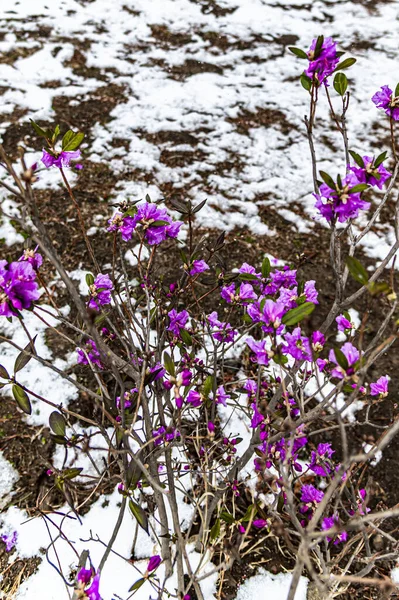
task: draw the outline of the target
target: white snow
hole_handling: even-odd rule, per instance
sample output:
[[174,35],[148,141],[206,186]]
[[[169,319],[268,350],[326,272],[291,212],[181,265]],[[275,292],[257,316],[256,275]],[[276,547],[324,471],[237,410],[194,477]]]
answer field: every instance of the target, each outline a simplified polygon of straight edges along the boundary
[[[243,584],[240,587],[235,600],[252,600],[261,594],[265,597],[275,600],[286,600],[290,588],[292,577],[291,573],[285,573],[273,574],[260,567],[257,574],[249,579]],[[295,600],[306,600],[307,592],[308,579],[301,575],[295,596]]]

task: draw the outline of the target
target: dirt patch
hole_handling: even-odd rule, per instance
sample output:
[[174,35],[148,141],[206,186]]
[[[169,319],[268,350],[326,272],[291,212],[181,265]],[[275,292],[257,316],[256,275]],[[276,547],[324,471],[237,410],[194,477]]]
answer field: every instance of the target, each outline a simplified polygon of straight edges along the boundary
[[192,2],[201,6],[201,12],[204,14],[212,14],[218,17],[222,17],[234,13],[237,9],[237,7],[229,7],[220,5],[214,0],[189,0]]
[[168,48],[173,47],[182,47],[192,42],[192,35],[187,32],[176,32],[172,31],[165,25],[150,25],[152,35],[156,40],[160,46]]
[[183,81],[192,76],[204,73],[214,73],[220,75],[222,75],[226,66],[222,67],[218,65],[206,62],[191,59],[187,59],[183,64],[179,65],[168,66],[167,71],[170,77],[178,81]]
[[69,128],[76,129],[86,132],[87,139],[91,139],[90,129],[97,123],[105,124],[111,120],[110,114],[115,107],[125,102],[127,90],[124,86],[110,83],[99,88],[83,98],[69,98],[65,96],[58,96],[54,98],[52,106],[56,114],[55,122],[62,124],[66,124]]
[[281,130],[283,134],[287,135],[291,131],[295,129],[294,125],[288,121],[286,115],[281,111],[277,109],[258,107],[254,112],[244,109],[241,110],[237,117],[233,118],[227,118],[226,121],[235,125],[238,132],[243,135],[248,135],[249,130],[254,128],[263,127],[265,128],[276,127]]

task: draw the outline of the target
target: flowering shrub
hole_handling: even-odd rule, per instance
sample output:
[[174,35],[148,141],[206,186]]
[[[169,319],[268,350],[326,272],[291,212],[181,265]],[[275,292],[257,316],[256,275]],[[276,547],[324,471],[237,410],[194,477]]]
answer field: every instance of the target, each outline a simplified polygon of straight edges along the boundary
[[[57,167],[80,222],[90,262],[86,279],[88,300],[78,293],[49,237],[36,203],[34,186],[37,164],[22,181],[0,147],[2,161],[25,201],[27,210],[15,218],[28,236],[27,248],[18,262],[0,261],[1,315],[18,320],[25,331],[24,316],[27,310],[38,314],[45,301],[53,303],[41,274],[44,260],[60,275],[78,318],[69,320],[54,306],[56,318],[67,328],[84,376],[68,379],[93,403],[93,418],[78,414],[80,421],[97,428],[90,436],[101,436],[113,463],[105,467],[121,496],[120,516],[99,564],[86,568],[83,562],[73,581],[77,599],[100,600],[101,575],[128,506],[137,523],[153,540],[158,549],[139,578],[132,569],[132,594],[146,584],[162,599],[175,592],[180,599],[204,598],[200,582],[186,547],[189,536],[195,535],[196,550],[215,559],[214,573],[231,568],[247,541],[285,528],[297,560],[289,598],[293,598],[300,573],[305,568],[326,598],[338,593],[351,564],[354,542],[373,536],[373,522],[380,522],[395,512],[372,512],[359,469],[387,445],[399,428],[395,419],[367,453],[349,454],[344,411],[359,400],[369,404],[388,396],[388,376],[369,382],[368,370],[396,339],[395,323],[397,306],[393,275],[390,285],[376,283],[399,248],[399,227],[396,221],[396,238],[387,255],[370,276],[355,254],[360,241],[377,219],[398,176],[394,135],[392,139],[393,171],[386,169],[387,151],[376,157],[366,148],[362,154],[349,150],[345,120],[348,107],[348,81],[342,70],[354,65],[355,59],[343,59],[332,38],[317,37],[307,51],[291,47],[292,53],[308,62],[300,80],[310,99],[310,111],[305,123],[310,146],[316,210],[331,231],[330,258],[336,285],[336,297],[331,307],[319,305],[319,281],[302,279],[294,265],[274,266],[266,256],[256,264],[242,263],[233,271],[227,271],[218,257],[224,246],[224,234],[207,246],[193,237],[194,216],[203,206],[180,202],[173,205],[181,217],[150,199],[121,202],[105,230],[114,247],[111,266],[99,265],[65,170],[79,157],[83,134],[66,131],[58,150],[59,126],[53,132],[32,124],[46,146],[41,160],[44,168]],[[344,144],[344,175],[334,179],[322,170],[318,179],[313,136],[317,105],[323,91]],[[378,295],[390,307],[374,338],[366,344],[362,331],[357,331],[348,311],[357,299],[368,294]],[[28,345],[20,350],[12,376],[1,366],[2,386],[10,385],[18,408],[30,415],[33,401],[51,402],[21,384],[18,374],[30,359],[41,360],[29,335]],[[49,423],[55,443],[91,458],[90,445],[71,432],[76,414],[63,405],[55,406]],[[81,468],[69,468],[65,459],[63,468],[48,470],[73,515],[76,510],[70,490],[74,480],[85,475]],[[385,85],[372,101],[388,115],[392,132],[399,115],[396,95]],[[158,259],[164,249],[177,257],[172,282],[160,275]],[[183,531],[179,493],[192,508],[192,526]],[[333,427],[341,431],[343,451],[323,437]],[[343,108],[340,116],[335,111],[329,90],[333,76],[333,87]],[[137,264],[133,271],[123,257],[127,249],[136,252]],[[326,316],[320,328],[312,327],[310,317],[315,310]],[[245,440],[237,434],[237,413],[250,433]],[[386,191],[375,209],[370,192],[372,187]],[[239,368],[232,377],[226,361],[239,357]],[[368,541],[364,544],[370,572],[378,559],[367,554]],[[100,472],[92,485],[100,488],[103,476]],[[189,241],[186,245],[181,234],[189,226]],[[333,341],[338,332],[346,339],[342,344]],[[358,288],[350,294],[349,282]],[[364,570],[353,574],[361,579]]]

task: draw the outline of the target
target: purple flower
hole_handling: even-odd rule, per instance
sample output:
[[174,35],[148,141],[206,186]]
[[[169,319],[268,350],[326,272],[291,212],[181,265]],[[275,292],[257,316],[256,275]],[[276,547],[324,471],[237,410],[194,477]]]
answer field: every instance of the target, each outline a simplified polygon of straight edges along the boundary
[[325,342],[325,337],[320,331],[316,330],[316,331],[312,332],[311,340],[312,344],[312,347],[315,352],[319,352],[323,349]]
[[[322,524],[322,530],[325,531],[332,528],[336,525],[338,524],[338,518],[336,517],[327,517],[323,519]],[[347,540],[347,533],[348,532],[344,531],[338,534],[337,534],[336,538],[334,542],[334,545],[336,545]],[[331,537],[327,537],[327,542],[329,542],[333,539]]]
[[331,447],[331,443],[322,443],[317,446],[317,451],[312,451],[311,456],[311,462],[309,468],[317,475],[323,477],[327,477],[331,473],[331,469],[325,460],[329,460],[334,452]]
[[389,380],[387,376],[382,376],[376,381],[378,382],[372,383],[370,385],[370,392],[372,396],[377,396],[377,395],[381,398],[387,397],[388,393],[388,384]]
[[156,204],[147,202],[138,206],[137,212],[133,218],[134,224],[134,228],[139,224],[141,225],[144,231],[144,236],[149,245],[157,245],[164,241],[167,237],[176,238],[182,224],[181,222],[172,222],[171,218],[167,213],[166,209],[159,209]]
[[15,262],[8,264],[5,259],[0,262],[0,315],[8,317],[15,316],[15,312],[13,308],[19,310],[30,308],[31,302],[38,299],[40,295],[36,281],[36,273],[29,261]]
[[26,261],[30,263],[35,271],[39,270],[38,269],[42,264],[43,260],[42,256],[38,253],[37,254],[38,245],[34,250],[30,249],[26,249],[23,254],[19,259],[19,261]]
[[287,309],[291,309],[297,307],[298,293],[296,285],[293,289],[285,288],[280,288],[280,294],[277,300],[279,303],[284,305]]
[[313,485],[309,484],[310,485],[303,485],[301,489],[301,501],[307,504],[311,504],[315,503],[316,504],[321,502],[325,494],[320,490],[316,489]]
[[247,263],[243,263],[241,267],[239,269],[239,273],[247,273],[253,275],[254,275],[259,278],[261,277],[261,274],[256,272],[255,268]]
[[361,199],[360,192],[351,193],[350,190],[359,183],[355,175],[351,173],[342,179],[342,186],[334,190],[324,183],[320,187],[320,194],[314,194],[316,201],[315,206],[326,220],[331,221],[336,218],[342,223],[351,218],[355,218],[359,215],[359,210],[368,210],[371,204]]
[[111,300],[111,290],[113,289],[113,285],[109,275],[99,274],[96,278],[94,282],[90,287],[90,292],[91,298],[88,304],[89,307],[95,310],[99,310],[101,306],[105,305],[110,304]]
[[387,85],[381,86],[381,91],[376,92],[372,98],[372,102],[379,108],[383,109],[387,115],[391,117],[395,121],[399,120],[399,97],[394,97],[393,92]]
[[318,304],[318,292],[315,287],[315,282],[314,280],[310,280],[305,283],[304,288],[304,294],[307,302],[311,302],[315,304]]
[[90,588],[86,589],[85,591],[86,597],[90,600],[102,600],[99,592],[100,574],[101,573],[97,573],[94,577],[91,585]]
[[153,431],[154,441],[154,445],[158,446],[162,444],[162,442],[169,443],[175,439],[175,438],[180,437],[180,432],[172,427],[167,427],[161,426],[157,430]]
[[349,329],[349,330],[353,328],[353,324],[343,315],[339,315],[336,319],[338,331],[340,331],[344,332],[344,331]]
[[317,358],[316,361],[317,366],[320,371],[323,371],[327,365],[328,364],[328,360],[319,358]]
[[216,397],[215,399],[216,403],[221,404],[226,407],[226,402],[229,398],[230,400],[230,395],[226,393],[223,386],[219,386],[216,391]]
[[13,549],[16,544],[18,538],[18,534],[16,530],[11,535],[3,534],[1,537],[2,541],[5,543],[6,547],[6,551],[9,552]]
[[90,580],[93,575],[93,571],[82,568],[79,572],[77,576],[77,580],[79,585],[79,594],[82,590],[83,594],[83,598],[89,600],[102,600],[99,591],[100,573],[95,574],[93,578],[90,588],[84,589],[86,585],[90,582]]
[[[132,398],[135,393],[139,393],[137,388],[133,388],[129,390],[131,391],[125,391],[124,394],[124,409],[129,409],[132,405]],[[115,400],[116,405],[119,410],[121,410],[121,400],[120,396],[117,396]]]
[[192,378],[192,374],[190,370],[186,369],[184,369],[181,373],[179,377],[181,381],[181,385],[186,386],[188,386],[190,383]]
[[247,303],[244,301],[249,300],[255,300],[257,299],[257,295],[254,290],[251,284],[242,282],[240,286],[239,297],[242,302]]
[[176,337],[180,337],[180,329],[184,329],[187,322],[189,318],[189,314],[185,309],[179,313],[173,308],[168,314],[170,321],[169,325],[167,329],[173,333]]
[[92,340],[88,340],[85,345],[85,349],[77,348],[78,360],[77,359],[78,364],[88,365],[90,360],[90,364],[97,365],[99,369],[103,369],[103,365],[100,358],[100,354],[98,350],[94,341]]
[[257,383],[250,379],[248,379],[245,383],[243,387],[247,392],[249,396],[255,396],[257,392]]
[[337,56],[337,51],[336,44],[330,37],[324,38],[324,40],[320,50],[316,54],[316,48],[317,38],[313,39],[309,51],[308,50],[309,65],[305,72],[308,77],[320,84],[324,82],[328,76],[332,74],[339,61],[339,56]]
[[389,173],[381,163],[378,167],[374,167],[374,163],[375,157],[363,156],[362,159],[364,164],[363,168],[357,165],[352,166],[350,169],[356,176],[359,183],[366,183],[377,187],[381,190],[385,182],[391,177],[391,173]]
[[251,421],[251,428],[255,429],[256,428],[261,424],[264,422],[264,415],[262,415],[259,411],[255,402],[251,404],[251,408],[252,408],[254,412]]
[[190,390],[187,396],[186,401],[191,404],[193,408],[196,408],[200,406],[202,402],[200,393],[194,390]]
[[345,375],[349,375],[349,376],[354,374],[354,369],[352,366],[359,360],[360,356],[359,352],[350,342],[346,342],[341,348],[341,351],[344,355],[348,363],[348,366],[345,371],[343,367],[340,366],[336,358],[334,350],[330,350],[329,356],[329,360],[337,365],[336,369],[333,369],[331,373],[333,377],[337,377],[339,379],[343,379]]
[[132,238],[132,234],[135,227],[135,223],[133,217],[129,216],[124,217],[122,213],[116,212],[113,216],[108,222],[109,224],[108,231],[116,231],[120,232],[123,241],[128,241]]
[[150,572],[156,570],[161,563],[162,561],[161,557],[158,555],[154,555],[156,556],[152,556],[149,561],[147,567],[147,571]]
[[81,154],[80,150],[70,151],[71,152],[63,151],[58,153],[54,156],[45,150],[43,148],[43,153],[41,161],[47,169],[53,166],[60,168],[69,167],[71,160],[75,160],[80,158]]
[[281,319],[285,311],[285,308],[283,304],[277,303],[272,300],[267,299],[264,306],[263,311],[263,315],[266,325],[271,325],[272,328],[278,330],[281,324]]
[[246,339],[246,343],[251,350],[255,355],[256,361],[259,365],[263,365],[267,366],[269,363],[269,359],[267,347],[267,340],[257,341],[250,337]]
[[296,327],[291,334],[287,332],[284,337],[284,340],[287,344],[287,346],[283,346],[282,353],[291,355],[295,360],[306,360],[311,361],[312,357],[310,345],[309,340],[307,337],[301,335],[301,327]]
[[208,321],[211,326],[217,330],[212,332],[212,337],[218,341],[227,343],[233,341],[235,336],[237,335],[237,331],[235,331],[229,323],[219,321],[217,312],[213,311],[210,315],[207,316]]
[[263,528],[268,526],[268,521],[264,519],[257,519],[253,521],[252,525],[257,529],[263,529]]
[[228,286],[226,286],[222,287],[220,296],[227,302],[230,303],[234,301],[235,297],[235,284],[233,283]]
[[210,268],[207,263],[203,260],[194,260],[192,264],[192,267],[189,273],[192,276],[199,274],[207,270]]
[[86,585],[89,583],[93,575],[93,573],[92,569],[89,569],[81,568],[77,576],[77,581]]

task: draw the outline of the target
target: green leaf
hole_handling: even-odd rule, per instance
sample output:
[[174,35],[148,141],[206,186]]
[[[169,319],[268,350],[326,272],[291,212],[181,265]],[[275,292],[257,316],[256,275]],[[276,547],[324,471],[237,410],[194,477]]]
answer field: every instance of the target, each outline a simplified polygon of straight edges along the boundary
[[7,380],[11,378],[10,377],[6,369],[3,365],[0,364],[0,378],[7,379]]
[[129,508],[132,514],[137,521],[140,526],[149,535],[148,523],[148,519],[146,514],[144,510],[135,502],[133,500],[129,500]]
[[14,374],[16,373],[25,367],[27,363],[31,360],[32,356],[26,353],[28,350],[31,354],[35,354],[35,348],[34,344],[37,336],[32,339],[32,342],[29,342],[25,347],[19,354],[16,359],[14,365]]
[[184,329],[180,329],[180,336],[183,342],[186,346],[191,346],[192,344],[192,338],[190,334]]
[[219,536],[220,535],[221,523],[219,517],[215,522],[210,532],[210,539],[211,541],[215,541]]
[[347,370],[349,366],[348,361],[346,357],[340,349],[336,348],[334,348],[334,354],[337,362],[339,366],[341,366],[345,371]]
[[65,419],[62,414],[54,410],[50,415],[49,420],[49,424],[51,429],[55,435],[60,436],[65,436],[66,427],[66,423]]
[[299,48],[295,47],[288,47],[288,50],[292,53],[298,57],[302,59],[308,59],[308,56],[305,51]]
[[171,224],[167,221],[163,220],[158,220],[153,222],[149,225],[152,227],[157,227],[170,225]]
[[207,201],[207,199],[205,199],[205,200],[201,202],[192,210],[192,214],[199,212],[205,205]]
[[12,387],[12,391],[15,401],[16,399],[17,404],[22,411],[30,415],[32,411],[31,403],[28,396],[24,390],[18,385],[14,384]]
[[362,192],[369,188],[370,187],[366,184],[358,184],[348,190],[349,193],[357,193]]
[[175,366],[174,362],[168,353],[165,350],[163,357],[163,362],[166,369],[169,375],[174,376],[175,376]]
[[268,257],[265,257],[262,263],[261,271],[262,273],[262,277],[266,279],[267,279],[269,275],[271,270],[271,266],[270,261]]
[[280,365],[284,365],[288,363],[288,357],[284,354],[276,354],[273,356],[273,360],[276,364]]
[[369,290],[370,294],[374,296],[380,294],[388,294],[392,292],[391,288],[387,282],[378,282],[374,281],[369,284]]
[[67,468],[69,469],[65,469],[62,473],[62,478],[65,479],[70,480],[76,478],[83,470],[83,468]]
[[314,52],[314,58],[318,58],[319,55],[321,51],[324,41],[324,37],[323,35],[319,35],[317,39]]
[[32,127],[39,136],[47,139],[47,132],[44,130],[36,123],[31,119],[30,119]]
[[67,442],[66,438],[52,434],[50,434],[50,437],[53,442],[54,440],[54,443],[65,446]]
[[363,285],[367,285],[368,281],[368,274],[364,266],[360,263],[361,262],[353,257],[349,256],[346,259],[346,263],[348,267],[349,271],[351,275],[355,280]]
[[220,518],[224,521],[229,524],[233,524],[235,521],[234,517],[229,513],[226,511],[222,511],[220,514]]
[[395,88],[394,97],[398,97],[399,95],[399,83],[398,83]]
[[73,130],[68,130],[64,135],[62,141],[62,150],[65,150],[66,146],[72,141],[75,136],[75,132],[71,131]]
[[346,69],[350,67],[357,62],[355,58],[347,58],[338,64],[334,72],[341,70]]
[[52,136],[52,142],[53,146],[55,144],[60,133],[60,128],[58,124],[57,124],[55,128],[54,132]]
[[300,82],[302,86],[306,91],[310,92],[312,85],[312,81],[304,72],[300,77]]
[[359,167],[364,168],[364,162],[361,156],[355,152],[350,150],[349,149],[349,154],[351,155],[355,162]]
[[386,161],[387,155],[387,151],[385,151],[378,156],[374,162],[374,167],[376,167],[377,168],[385,159]]
[[305,303],[295,308],[288,311],[282,318],[282,323],[288,326],[296,325],[298,323],[302,320],[307,316],[311,314],[315,308],[315,304],[311,302],[305,302]]
[[244,516],[242,517],[241,522],[249,522],[252,516],[255,516],[257,512],[257,508],[256,505],[252,504],[250,505],[249,505],[246,512]]
[[250,273],[240,273],[239,276],[241,280],[246,281],[257,281],[258,279],[259,278],[255,275]]
[[334,181],[326,172],[322,171],[320,171],[320,175],[322,178],[325,184],[331,189],[335,191],[336,189],[336,185]]
[[141,470],[140,468],[134,460],[130,460],[127,470],[126,481],[128,488],[133,487],[131,488],[135,488],[137,484],[141,477]]
[[205,380],[203,387],[203,393],[205,397],[208,397],[213,388],[214,382],[214,377],[211,375],[209,375]]
[[89,287],[93,285],[95,280],[94,276],[90,273],[87,273],[85,278],[87,286]]
[[333,83],[333,86],[336,91],[340,96],[344,96],[346,92],[348,86],[348,82],[347,78],[345,74],[340,72],[335,75]]
[[144,578],[140,578],[130,587],[128,591],[130,592],[134,592],[141,588],[144,583],[145,583],[146,579]]
[[79,147],[83,141],[85,134],[81,132],[76,133],[70,130],[64,135],[62,142],[62,151],[73,151],[79,148]]

